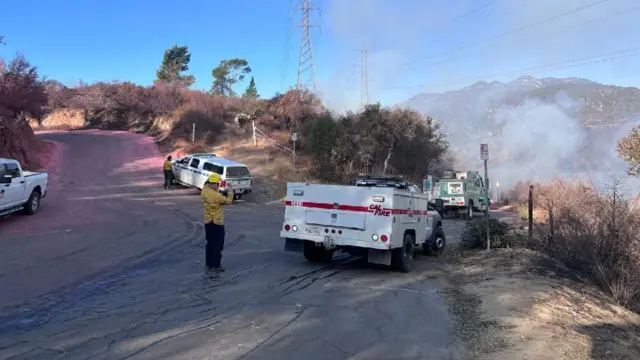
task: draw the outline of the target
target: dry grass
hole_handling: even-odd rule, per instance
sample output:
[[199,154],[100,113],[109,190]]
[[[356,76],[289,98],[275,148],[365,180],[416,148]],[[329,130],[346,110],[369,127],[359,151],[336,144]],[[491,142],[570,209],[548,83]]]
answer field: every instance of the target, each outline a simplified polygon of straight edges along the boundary
[[306,175],[306,170],[308,167],[309,159],[305,157],[300,157],[296,158],[298,171],[294,169],[291,155],[286,154],[271,147],[262,145],[254,146],[251,139],[233,139],[209,149],[218,156],[234,160],[242,163],[248,166],[252,173],[254,178],[253,192],[249,200],[258,203],[262,203],[279,200],[283,198],[285,194],[286,186],[286,181],[305,181],[310,180]]
[[604,294],[593,285],[583,281],[559,263],[537,252],[524,249],[502,249],[488,252],[466,252],[452,251],[443,259],[455,263],[448,269],[449,286],[442,290],[457,321],[457,332],[467,345],[469,359],[509,360],[514,359],[640,359],[640,316],[616,304],[612,298]]
[[40,129],[52,130],[75,129],[84,128],[87,124],[84,111],[76,109],[60,109],[52,112],[44,117],[39,125]]

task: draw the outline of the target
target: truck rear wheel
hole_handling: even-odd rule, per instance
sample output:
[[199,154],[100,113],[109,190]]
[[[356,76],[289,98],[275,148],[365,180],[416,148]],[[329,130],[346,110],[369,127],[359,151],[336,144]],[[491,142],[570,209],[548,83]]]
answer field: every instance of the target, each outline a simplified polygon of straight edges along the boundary
[[24,206],[24,210],[25,214],[29,215],[33,215],[34,214],[38,211],[40,203],[41,195],[38,191],[34,190],[31,194],[27,202]]
[[434,232],[431,241],[423,243],[422,246],[423,254],[430,256],[437,257],[442,254],[445,248],[446,244],[446,238],[444,232],[441,227],[437,227]]
[[308,241],[304,241],[304,246],[303,250],[304,256],[307,260],[311,262],[322,263],[328,263],[332,260],[333,256],[334,250],[329,250],[322,246],[316,246],[314,242]]
[[391,268],[401,271],[407,273],[411,271],[413,267],[413,263],[414,241],[413,236],[409,233],[405,233],[403,240],[403,246],[392,250]]

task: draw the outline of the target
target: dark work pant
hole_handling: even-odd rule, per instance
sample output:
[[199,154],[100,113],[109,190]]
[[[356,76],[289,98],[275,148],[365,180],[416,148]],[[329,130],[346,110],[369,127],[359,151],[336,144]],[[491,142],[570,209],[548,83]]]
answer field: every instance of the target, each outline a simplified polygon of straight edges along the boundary
[[169,188],[173,179],[173,172],[170,170],[164,170],[164,187],[165,189]]
[[224,225],[218,225],[212,222],[205,224],[206,248],[206,264],[208,268],[213,268],[221,266],[222,251],[224,247],[225,236],[225,232]]

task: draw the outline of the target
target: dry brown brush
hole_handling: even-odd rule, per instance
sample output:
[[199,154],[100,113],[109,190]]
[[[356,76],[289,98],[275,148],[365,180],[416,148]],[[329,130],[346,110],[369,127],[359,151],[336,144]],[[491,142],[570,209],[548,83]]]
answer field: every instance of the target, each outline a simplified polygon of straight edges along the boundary
[[27,168],[37,168],[41,165],[39,161],[39,150],[45,145],[37,139],[27,121],[28,117],[39,119],[43,113],[43,108],[47,101],[47,96],[44,85],[35,67],[30,64],[23,56],[18,55],[7,63],[0,57],[0,157],[7,157],[17,159]]
[[539,184],[535,187],[536,229],[543,240],[544,251],[598,284],[612,295],[621,305],[632,306],[639,298],[640,292],[640,252],[640,213],[631,210],[629,198],[624,195],[619,182],[615,181],[605,190],[599,191],[591,184],[556,180],[548,184]]

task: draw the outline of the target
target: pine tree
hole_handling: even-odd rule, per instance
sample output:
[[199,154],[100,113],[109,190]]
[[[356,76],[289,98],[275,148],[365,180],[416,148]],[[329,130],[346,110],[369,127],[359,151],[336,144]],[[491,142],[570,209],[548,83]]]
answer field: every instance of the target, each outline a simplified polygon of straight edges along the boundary
[[253,75],[250,80],[250,82],[246,90],[245,91],[244,96],[250,98],[258,98],[259,96],[255,82]]
[[233,86],[240,81],[244,81],[245,74],[251,73],[251,69],[246,59],[234,58],[234,59],[222,60],[218,66],[212,70],[212,75],[214,79],[211,90],[212,93],[220,95],[232,96],[236,96]]
[[191,59],[191,55],[188,50],[188,46],[179,46],[175,45],[165,51],[161,65],[157,72],[157,78],[165,83],[174,84],[179,83],[185,86],[190,86],[195,82],[195,78],[191,75],[183,75],[183,72],[189,69],[188,65]]

